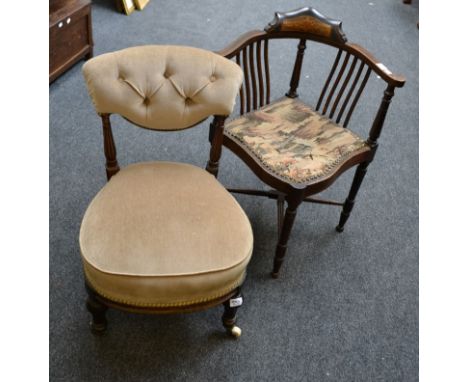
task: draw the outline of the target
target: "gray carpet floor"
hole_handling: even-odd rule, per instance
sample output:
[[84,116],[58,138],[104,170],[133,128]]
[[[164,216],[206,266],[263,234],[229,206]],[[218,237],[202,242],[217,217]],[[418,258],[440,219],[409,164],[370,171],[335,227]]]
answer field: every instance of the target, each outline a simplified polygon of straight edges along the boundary
[[[102,337],[94,337],[88,330],[89,317],[84,305],[85,293],[77,239],[81,220],[87,205],[105,182],[100,121],[95,113],[84,84],[79,63],[50,86],[50,377],[52,381],[409,381],[418,380],[418,28],[418,3],[403,5],[400,0],[317,0],[307,3],[298,0],[172,1],[152,0],[144,11],[125,16],[115,12],[113,0],[93,1],[93,24],[96,55],[131,46],[147,44],[178,44],[218,50],[247,30],[262,28],[272,19],[273,13],[311,5],[328,16],[343,20],[343,28],[349,39],[366,47],[393,71],[407,76],[407,85],[397,91],[388,116],[377,157],[369,169],[353,213],[343,234],[334,232],[340,210],[336,207],[305,204],[299,211],[280,280],[270,278],[276,235],[276,207],[274,201],[246,196],[237,197],[251,220],[255,237],[255,248],[244,289],[245,303],[238,313],[243,336],[237,341],[226,338],[221,323],[222,307],[188,315],[148,316],[109,311],[109,331]],[[175,160],[204,166],[208,154],[207,123],[188,131],[167,134],[139,129],[114,116],[114,130],[121,165],[144,160]],[[324,78],[330,58],[325,58],[326,49],[308,45],[299,92],[303,100],[312,102],[318,91],[314,78]],[[288,87],[295,46],[284,41],[272,49],[272,92],[274,97],[282,96]],[[227,186],[264,187],[240,160],[225,149],[219,179]],[[349,127],[365,136],[382,94],[382,84],[373,77]],[[327,197],[344,199],[349,189],[352,173],[348,172],[325,193]]]

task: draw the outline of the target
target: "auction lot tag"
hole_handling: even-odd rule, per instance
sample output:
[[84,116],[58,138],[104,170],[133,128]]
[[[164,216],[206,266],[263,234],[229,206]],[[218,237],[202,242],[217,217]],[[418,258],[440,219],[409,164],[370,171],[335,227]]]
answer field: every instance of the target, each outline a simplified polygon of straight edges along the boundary
[[242,305],[243,301],[243,300],[242,296],[232,299],[230,299],[230,307],[237,307]]

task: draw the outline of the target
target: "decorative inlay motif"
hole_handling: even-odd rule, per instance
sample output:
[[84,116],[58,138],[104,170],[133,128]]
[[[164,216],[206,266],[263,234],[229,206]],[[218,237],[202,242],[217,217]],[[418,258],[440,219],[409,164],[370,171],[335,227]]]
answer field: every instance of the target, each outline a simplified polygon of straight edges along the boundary
[[283,31],[293,31],[317,34],[315,35],[326,37],[330,37],[332,33],[332,27],[320,21],[309,16],[298,16],[297,18],[284,20],[281,29]]

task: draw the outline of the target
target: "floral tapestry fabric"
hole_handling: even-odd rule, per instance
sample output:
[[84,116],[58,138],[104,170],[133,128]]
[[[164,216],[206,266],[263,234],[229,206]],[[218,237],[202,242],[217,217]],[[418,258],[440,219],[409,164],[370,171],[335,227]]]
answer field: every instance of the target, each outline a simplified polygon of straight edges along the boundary
[[307,183],[319,180],[331,174],[345,161],[354,155],[370,150],[366,142],[354,133],[340,126],[297,99],[285,97],[253,112],[248,113],[227,123],[225,127],[225,134],[242,144],[271,171],[284,180],[295,183]]

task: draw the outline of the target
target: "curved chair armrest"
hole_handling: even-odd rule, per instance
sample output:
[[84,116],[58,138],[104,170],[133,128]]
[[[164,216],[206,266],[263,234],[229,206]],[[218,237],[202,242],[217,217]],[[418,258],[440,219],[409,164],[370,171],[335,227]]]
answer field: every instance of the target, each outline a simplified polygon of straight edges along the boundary
[[[391,71],[370,52],[358,44],[346,42],[341,47],[356,55],[363,60],[383,79],[388,83],[396,87],[403,87],[406,81],[404,76],[392,73]],[[280,34],[273,35],[267,32],[259,30],[252,30],[245,33],[222,49],[214,52],[228,59],[232,58],[241,50],[252,42],[262,38],[276,38],[280,37]],[[284,33],[286,36],[287,32]]]
[[252,30],[245,33],[240,36],[235,40],[225,47],[218,51],[213,52],[227,58],[231,58],[239,51],[245,46],[249,44],[252,40],[256,40],[268,34],[264,31],[258,30]]
[[360,58],[364,60],[377,74],[389,84],[398,87],[403,87],[407,79],[404,76],[392,73],[385,65],[376,58],[367,50],[361,46],[357,44],[353,43],[346,43],[346,47],[348,47],[351,52],[355,54]]

